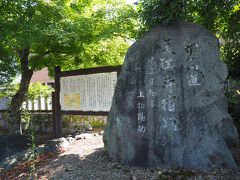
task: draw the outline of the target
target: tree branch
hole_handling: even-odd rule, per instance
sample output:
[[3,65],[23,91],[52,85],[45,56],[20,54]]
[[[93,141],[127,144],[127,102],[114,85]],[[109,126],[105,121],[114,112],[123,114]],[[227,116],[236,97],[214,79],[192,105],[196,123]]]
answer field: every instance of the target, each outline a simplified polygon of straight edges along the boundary
[[113,33],[113,36],[116,36],[121,37],[125,39],[125,42],[127,40],[131,40],[132,42],[132,39],[128,37],[118,33]]

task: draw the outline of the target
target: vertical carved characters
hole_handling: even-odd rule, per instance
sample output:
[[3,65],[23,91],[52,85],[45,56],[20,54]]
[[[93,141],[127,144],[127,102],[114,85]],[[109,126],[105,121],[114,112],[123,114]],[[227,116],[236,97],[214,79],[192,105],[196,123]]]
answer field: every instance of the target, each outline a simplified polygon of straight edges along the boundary
[[122,85],[120,90],[115,92],[114,99],[107,123],[104,135],[105,148],[112,160],[123,164],[150,167],[179,167],[204,170],[209,170],[212,168],[236,168],[235,155],[230,150],[237,146],[238,134],[231,118],[227,112],[226,103],[224,97],[224,84],[227,74],[225,66],[219,59],[219,48],[217,39],[207,30],[199,25],[183,22],[177,22],[167,26],[156,26],[146,34],[129,49],[124,63],[124,67],[117,81],[117,86]]
[[145,125],[146,117],[144,112],[145,106],[144,100],[145,98],[144,92],[140,90],[139,93],[139,95],[137,97],[137,117],[138,125],[137,132],[141,133],[145,133],[146,129]]
[[185,50],[187,54],[187,82],[189,86],[198,86],[203,85],[203,77],[202,73],[199,69],[199,65],[196,61],[195,63],[195,58],[194,56],[199,47],[200,46],[196,43],[189,43],[185,48]]
[[176,114],[177,103],[176,102],[176,94],[175,90],[177,85],[175,81],[176,60],[174,47],[172,44],[172,40],[170,39],[165,39],[162,46],[163,48],[160,60],[160,66],[162,70],[162,73],[165,74],[164,84],[163,87],[164,87],[163,91],[165,92],[166,96],[161,101],[161,110],[164,112],[162,118],[161,116],[161,121],[163,125],[162,128],[165,129],[169,129],[175,131],[178,129],[177,124],[178,118]]

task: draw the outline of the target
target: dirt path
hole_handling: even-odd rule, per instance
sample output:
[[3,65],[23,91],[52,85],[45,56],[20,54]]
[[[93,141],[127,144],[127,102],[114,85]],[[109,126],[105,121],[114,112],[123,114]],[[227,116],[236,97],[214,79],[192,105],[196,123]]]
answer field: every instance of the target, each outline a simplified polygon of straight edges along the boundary
[[137,169],[130,169],[126,167],[123,167],[117,164],[109,162],[104,154],[102,136],[100,135],[92,134],[85,139],[77,140],[74,144],[70,145],[70,149],[59,156],[59,157],[52,160],[45,166],[37,169],[38,179],[54,179],[58,180],[62,179],[71,180],[69,179],[77,180],[75,179],[84,180],[103,180],[141,179],[157,179],[157,173],[154,173],[149,170]]
[[209,174],[201,172],[186,171],[184,172],[180,170],[171,171],[136,168],[124,166],[114,163],[109,162],[107,158],[104,154],[103,147],[102,135],[94,134],[90,134],[84,139],[77,140],[71,145],[70,145],[69,149],[56,158],[52,159],[42,167],[38,167],[37,170],[38,179],[75,180],[142,180],[156,180],[167,179],[171,180],[180,179],[188,179],[201,180],[210,179],[208,180],[217,179],[221,179],[225,180],[227,179],[236,180],[240,179],[240,170],[238,169],[234,171],[226,170],[213,171]]

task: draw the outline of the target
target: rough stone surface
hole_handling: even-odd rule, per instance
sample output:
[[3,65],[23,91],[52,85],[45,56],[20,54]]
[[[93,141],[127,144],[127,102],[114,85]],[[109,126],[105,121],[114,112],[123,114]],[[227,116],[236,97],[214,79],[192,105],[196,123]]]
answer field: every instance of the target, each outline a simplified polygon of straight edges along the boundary
[[[6,158],[1,162],[0,163],[0,168],[9,169],[10,169],[16,166],[16,165],[29,160],[33,157],[34,157],[34,153],[33,153],[32,149],[26,149],[21,152],[17,153]],[[38,148],[38,152],[40,149],[41,148]]]
[[62,150],[67,150],[70,144],[70,142],[69,142],[63,137],[61,138],[55,139],[47,141],[45,145],[45,152],[52,152]]
[[75,138],[71,137],[67,137],[66,140],[71,144],[73,144],[75,142]]
[[27,136],[19,135],[1,135],[0,138],[0,162],[7,157],[19,152],[20,152],[27,149],[28,147],[28,143],[30,143],[30,141]]
[[122,70],[118,79],[115,92],[104,135],[105,148],[110,158],[114,161],[124,164],[148,167],[180,167],[196,169],[209,170],[216,167],[221,168],[233,168],[237,167],[236,163],[238,140],[238,134],[232,120],[227,111],[227,106],[224,94],[224,85],[227,75],[227,68],[219,59],[219,43],[217,38],[207,30],[199,25],[183,22],[178,22],[168,26],[156,26],[147,33],[128,50]]
[[[63,136],[62,138],[54,139],[47,141],[47,143],[43,146],[36,147],[34,150],[30,147],[30,148],[20,151],[20,150],[16,153],[8,156],[1,160],[0,163],[0,170],[1,168],[5,169],[9,169],[13,168],[17,165],[23,162],[31,160],[34,156],[35,155],[39,155],[50,152],[56,152],[60,150],[64,150],[65,151],[69,149],[70,144],[74,144],[75,140],[75,139],[71,137],[67,137],[66,140]],[[1,176],[0,178],[1,180]]]
[[88,133],[82,133],[84,134],[76,135],[75,138],[76,140],[85,139],[92,137],[92,134]]

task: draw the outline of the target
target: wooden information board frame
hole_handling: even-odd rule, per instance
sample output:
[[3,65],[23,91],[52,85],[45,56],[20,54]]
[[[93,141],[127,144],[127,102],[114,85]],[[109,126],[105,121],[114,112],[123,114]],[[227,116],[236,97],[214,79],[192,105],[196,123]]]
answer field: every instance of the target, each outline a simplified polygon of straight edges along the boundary
[[61,116],[64,115],[86,115],[103,116],[107,116],[109,112],[103,111],[75,111],[70,110],[66,111],[67,110],[61,110],[60,99],[60,81],[61,77],[76,76],[82,75],[86,75],[102,73],[106,73],[117,72],[117,76],[118,76],[121,70],[122,66],[104,66],[106,67],[101,67],[93,68],[83,69],[68,71],[61,71],[60,67],[55,67],[55,93],[53,93],[53,118],[54,136],[56,137],[60,137],[63,135],[62,126]]

